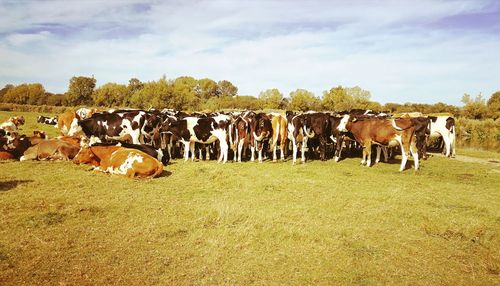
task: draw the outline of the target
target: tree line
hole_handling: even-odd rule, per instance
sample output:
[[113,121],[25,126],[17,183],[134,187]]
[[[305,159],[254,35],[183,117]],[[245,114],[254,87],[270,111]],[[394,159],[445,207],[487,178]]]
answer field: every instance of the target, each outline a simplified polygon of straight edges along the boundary
[[96,81],[95,77],[75,76],[70,79],[68,89],[64,94],[54,94],[46,91],[41,83],[25,83],[17,85],[8,84],[0,90],[0,102],[18,104],[64,106],[77,106],[81,105],[111,107],[127,107],[147,109],[152,107],[160,109],[165,108],[170,108],[189,111],[200,110],[212,111],[226,109],[275,109],[305,111],[314,110],[342,111],[356,108],[395,113],[403,112],[442,113],[451,113],[455,115],[473,119],[500,118],[500,91],[494,92],[487,101],[480,94],[474,97],[464,93],[462,98],[463,108],[439,102],[434,104],[406,103],[387,103],[383,105],[370,99],[370,92],[359,87],[346,87],[340,86],[334,87],[327,91],[320,97],[305,89],[298,89],[291,92],[287,98],[276,88],[266,90],[261,92],[257,97],[238,95],[238,88],[229,81],[223,80],[217,82],[207,78],[201,79],[185,76],[174,79],[168,79],[164,76],[156,81],[143,82],[136,78],[131,78],[127,84],[108,83],[96,88]]

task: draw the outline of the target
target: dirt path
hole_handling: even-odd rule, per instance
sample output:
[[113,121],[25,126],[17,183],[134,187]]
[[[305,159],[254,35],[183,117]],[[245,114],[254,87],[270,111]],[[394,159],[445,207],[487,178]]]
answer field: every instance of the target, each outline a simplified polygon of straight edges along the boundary
[[[485,164],[493,166],[500,167],[500,160],[495,159],[491,158],[487,159],[488,158],[480,158],[468,156],[461,155],[457,155],[451,160],[456,160],[464,162]],[[443,154],[439,153],[428,153],[433,156],[440,157],[445,157]]]

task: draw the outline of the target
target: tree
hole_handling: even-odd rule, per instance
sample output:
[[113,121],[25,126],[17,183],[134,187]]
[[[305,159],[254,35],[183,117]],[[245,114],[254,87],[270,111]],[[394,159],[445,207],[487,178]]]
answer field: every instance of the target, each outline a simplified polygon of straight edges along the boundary
[[198,80],[197,93],[200,98],[205,100],[210,98],[219,96],[220,92],[217,83],[213,80],[206,78]]
[[352,102],[353,104],[353,108],[364,109],[372,109],[368,107],[370,106],[376,106],[376,104],[371,103],[370,100],[371,95],[369,91],[364,90],[358,86],[354,86],[356,87],[349,88],[345,88],[346,93]]
[[312,110],[316,110],[320,108],[321,104],[319,98],[315,97],[313,93],[309,91],[302,89],[297,89],[297,90],[290,93],[290,109],[295,110],[305,111]]
[[163,77],[158,81],[154,81],[143,84],[143,87],[135,92],[130,99],[130,106],[137,108],[149,108],[153,107],[161,109],[162,108],[170,108],[174,107],[171,102],[173,96],[173,92],[172,85],[167,81],[165,77]]
[[41,105],[46,103],[45,89],[42,84],[38,83],[28,84],[25,83],[9,88],[3,96],[3,100],[6,102],[21,104]]
[[100,106],[115,107],[119,106],[123,106],[128,94],[129,90],[127,86],[121,84],[111,83],[106,83],[106,84],[96,89],[92,95],[92,98],[95,105]]
[[220,96],[236,96],[239,89],[230,82],[226,80],[221,80],[223,81],[219,81],[218,84],[219,92]]
[[96,85],[96,80],[92,77],[77,76],[70,78],[69,88],[66,94],[67,101],[69,105],[76,105],[87,104],[91,103],[92,98],[92,94]]
[[487,111],[485,100],[483,99],[481,94],[477,95],[473,100],[469,94],[465,94],[462,98],[462,102],[465,104],[462,110],[462,115],[465,117],[475,119],[481,119],[485,118]]
[[498,92],[493,93],[487,102],[487,105],[489,116],[493,118],[494,119],[500,118],[500,91],[496,91]]
[[5,101],[4,100],[4,96],[8,91],[9,90],[13,88],[15,86],[11,84],[8,84],[4,86],[5,87],[0,90],[0,102],[7,102]]
[[276,88],[272,89],[269,89],[265,91],[263,91],[259,94],[259,98],[262,104],[262,108],[265,109],[265,108],[270,109],[279,109],[281,106],[283,98],[283,94],[277,89]]
[[324,91],[322,104],[324,109],[328,110],[337,111],[343,111],[352,109],[354,106],[354,101],[352,96],[348,95],[346,90],[342,86],[338,86],[331,89],[327,92]]
[[197,110],[199,106],[200,100],[198,96],[198,81],[192,77],[183,76],[185,77],[179,77],[173,81],[173,97],[170,103],[172,108],[179,109]]

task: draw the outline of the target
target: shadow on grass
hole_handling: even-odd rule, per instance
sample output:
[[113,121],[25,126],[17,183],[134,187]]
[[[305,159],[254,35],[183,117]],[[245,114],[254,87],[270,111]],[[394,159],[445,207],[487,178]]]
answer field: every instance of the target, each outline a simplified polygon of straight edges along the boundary
[[157,177],[155,178],[161,178],[168,177],[173,173],[171,172],[166,170],[162,170],[164,171]]
[[17,186],[22,184],[27,183],[33,182],[33,180],[10,180],[8,181],[0,182],[0,192],[5,192],[17,187]]

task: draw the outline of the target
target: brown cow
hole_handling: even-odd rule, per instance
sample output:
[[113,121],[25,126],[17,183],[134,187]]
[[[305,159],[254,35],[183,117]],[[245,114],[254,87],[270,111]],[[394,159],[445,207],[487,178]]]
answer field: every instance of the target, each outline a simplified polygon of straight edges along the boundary
[[286,117],[285,117],[280,114],[272,114],[272,118],[271,120],[273,133],[272,138],[271,144],[271,149],[273,152],[273,162],[277,161],[276,149],[278,144],[280,145],[280,152],[282,162],[285,158],[284,151],[287,146],[287,121]]
[[4,152],[10,153],[10,155],[6,154],[3,154],[2,157],[3,158],[11,159],[12,157],[17,158],[21,157],[26,150],[32,146],[37,144],[41,141],[47,137],[43,131],[34,131],[34,135],[30,137],[24,135],[20,135],[16,132],[9,133],[8,135],[0,138],[0,150]]
[[67,142],[61,140],[55,139],[48,140],[42,140],[37,144],[27,149],[24,154],[20,159],[21,161],[30,160],[69,160],[73,159],[80,150],[80,146],[75,146]]
[[414,158],[415,170],[418,170],[419,165],[418,158],[418,154],[413,137],[415,131],[410,118],[388,119],[384,119],[361,117],[361,118],[350,116],[346,121],[342,120],[338,127],[338,130],[344,132],[348,131],[352,133],[357,142],[363,146],[363,157],[361,164],[366,164],[369,168],[371,164],[371,147],[372,143],[377,145],[393,147],[399,145],[401,148],[402,158],[400,171],[404,170],[410,151]]
[[83,147],[74,159],[73,161],[77,164],[85,163],[95,166],[94,170],[115,174],[124,175],[130,178],[147,178],[159,176],[163,171],[163,164],[156,159],[141,151],[117,146],[92,146],[88,147]]

